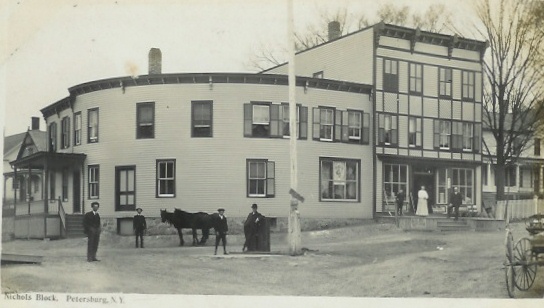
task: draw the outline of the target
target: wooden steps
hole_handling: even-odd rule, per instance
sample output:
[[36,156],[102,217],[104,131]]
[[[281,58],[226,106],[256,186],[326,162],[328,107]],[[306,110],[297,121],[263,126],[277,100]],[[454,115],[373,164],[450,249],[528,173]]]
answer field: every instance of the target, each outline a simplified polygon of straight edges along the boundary
[[66,237],[68,238],[72,238],[85,237],[83,225],[83,214],[67,214],[66,217]]
[[41,264],[42,260],[43,260],[43,256],[29,255],[16,254],[6,253],[2,253],[1,256],[1,263],[4,264]]
[[447,219],[442,219],[438,221],[437,222],[437,229],[441,231],[466,231],[471,229],[467,222],[463,219],[455,220],[453,220],[453,218],[449,219],[445,218]]

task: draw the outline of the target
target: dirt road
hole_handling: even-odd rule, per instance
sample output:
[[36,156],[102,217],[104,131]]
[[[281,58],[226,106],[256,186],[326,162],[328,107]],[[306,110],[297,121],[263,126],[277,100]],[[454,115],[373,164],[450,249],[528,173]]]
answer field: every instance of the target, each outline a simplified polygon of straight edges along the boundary
[[[3,252],[44,255],[42,265],[3,265],[1,269],[2,292],[120,293],[161,294],[269,295],[366,297],[463,298],[507,298],[503,268],[504,254],[504,230],[489,232],[406,232],[396,229],[394,225],[371,223],[347,228],[302,233],[303,247],[310,249],[304,256],[292,257],[284,255],[256,256],[240,255],[242,240],[238,235],[229,235],[230,256],[214,255],[211,241],[204,247],[177,247],[177,236],[160,236],[146,237],[146,249],[133,249],[133,238],[103,234],[98,253],[99,262],[87,263],[85,255],[86,239],[70,239],[54,241],[20,240],[3,244]],[[535,286],[528,292],[517,292],[517,297],[530,298],[542,298],[544,291],[544,269],[540,269]],[[287,252],[286,234],[272,234],[272,251]],[[513,224],[514,239],[526,236],[523,224]]]

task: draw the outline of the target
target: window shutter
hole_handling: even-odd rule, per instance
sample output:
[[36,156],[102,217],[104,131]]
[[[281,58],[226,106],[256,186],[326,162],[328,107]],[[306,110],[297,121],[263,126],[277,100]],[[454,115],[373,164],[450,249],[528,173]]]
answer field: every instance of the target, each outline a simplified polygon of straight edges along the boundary
[[307,107],[299,106],[299,112],[300,116],[299,123],[299,139],[307,139],[307,135],[308,117],[308,109]]
[[247,137],[251,137],[252,135],[252,107],[250,103],[245,103],[244,106],[244,136]]
[[361,139],[361,143],[364,144],[369,144],[369,128],[370,122],[369,113],[363,113],[362,133]]
[[267,187],[267,197],[274,197],[275,195],[275,162],[271,161],[267,161],[267,179],[266,183]]
[[342,114],[342,142],[348,142],[349,140],[349,125],[348,127],[349,119],[348,121],[349,112],[347,111],[343,111]]
[[398,129],[397,120],[397,116],[391,116],[391,122],[392,120],[391,127],[391,144],[398,144]]
[[313,110],[313,139],[315,140],[319,140],[320,138],[320,109],[314,107]]
[[334,122],[334,141],[341,141],[342,139],[342,111],[336,110],[334,112],[335,117]]
[[378,140],[380,144],[383,144],[385,141],[385,130],[384,128],[385,118],[384,114],[379,114],[378,119]]
[[439,149],[440,145],[439,141],[440,137],[440,121],[438,120],[434,120],[434,138],[433,140],[435,149]]
[[474,124],[474,134],[473,139],[474,145],[474,152],[476,153],[480,153],[481,141],[480,134],[481,136],[481,124],[477,123],[479,124]]
[[[270,104],[270,137],[281,137],[283,134],[280,123],[280,114],[279,116],[280,110],[280,105],[276,105],[272,104],[271,106]],[[283,119],[281,119],[281,120],[283,124]]]

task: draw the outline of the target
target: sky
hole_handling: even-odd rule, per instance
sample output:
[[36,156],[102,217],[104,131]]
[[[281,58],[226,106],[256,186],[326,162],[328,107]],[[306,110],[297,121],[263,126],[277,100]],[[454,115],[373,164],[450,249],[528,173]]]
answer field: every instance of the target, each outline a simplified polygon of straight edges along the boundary
[[[67,96],[69,87],[94,80],[133,75],[147,75],[147,60],[149,49],[153,47],[162,49],[162,73],[221,72],[246,72],[255,70],[248,65],[249,59],[261,46],[269,44],[283,45],[287,40],[287,0],[48,0],[1,0],[0,5],[0,82],[0,114],[5,136],[26,132],[33,116],[41,118],[40,129],[45,130],[41,109]],[[387,1],[397,5],[408,5],[414,10],[425,9],[430,3],[442,3],[457,17],[467,15],[460,3],[443,0],[389,0],[385,1],[367,0],[294,0],[295,29],[299,30],[319,19],[320,12],[346,7],[353,16],[362,13],[372,20],[378,7]]]

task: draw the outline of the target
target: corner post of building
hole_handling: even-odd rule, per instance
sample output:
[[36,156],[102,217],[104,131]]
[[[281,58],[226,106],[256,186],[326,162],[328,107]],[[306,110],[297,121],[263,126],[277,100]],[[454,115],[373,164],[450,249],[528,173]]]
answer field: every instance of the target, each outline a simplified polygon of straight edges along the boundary
[[44,210],[47,211],[49,199],[49,167],[47,161],[47,160],[45,157],[44,164],[44,174],[45,180],[44,178],[42,189],[44,193]]
[[85,181],[86,177],[85,172],[85,164],[84,159],[81,163],[80,182],[81,191],[80,195],[81,203],[81,213],[85,213],[85,188],[86,186]]
[[31,193],[31,184],[32,170],[32,166],[29,164],[27,168],[28,170],[28,172],[26,182],[27,190],[26,188],[27,194],[26,192],[26,197],[28,204],[28,214],[30,214],[31,210],[31,197],[30,199]]

